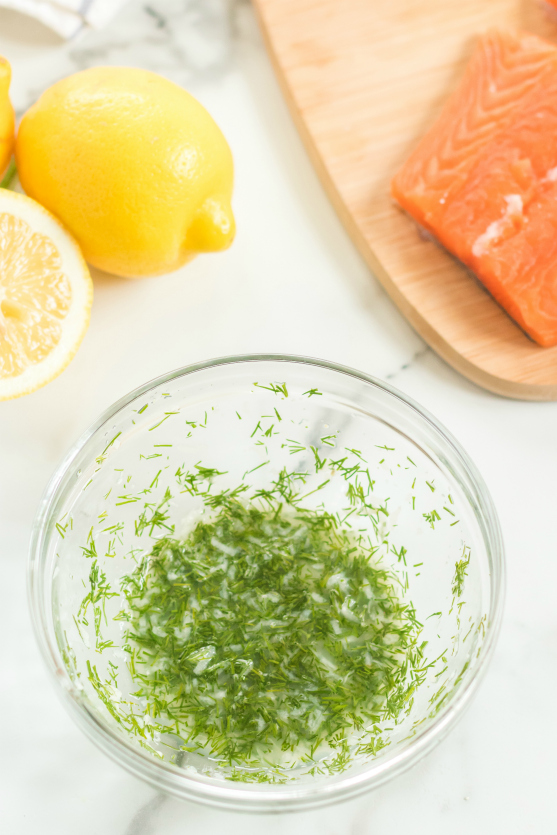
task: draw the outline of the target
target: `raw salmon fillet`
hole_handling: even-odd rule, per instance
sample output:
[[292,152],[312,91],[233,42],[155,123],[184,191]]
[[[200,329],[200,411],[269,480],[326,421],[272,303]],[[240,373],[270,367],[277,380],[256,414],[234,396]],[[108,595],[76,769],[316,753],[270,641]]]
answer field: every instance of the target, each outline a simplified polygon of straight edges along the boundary
[[510,316],[541,346],[557,345],[557,48],[533,35],[493,31],[482,37],[460,84],[443,109],[440,117],[392,181],[392,192],[398,203],[445,247],[471,269]]

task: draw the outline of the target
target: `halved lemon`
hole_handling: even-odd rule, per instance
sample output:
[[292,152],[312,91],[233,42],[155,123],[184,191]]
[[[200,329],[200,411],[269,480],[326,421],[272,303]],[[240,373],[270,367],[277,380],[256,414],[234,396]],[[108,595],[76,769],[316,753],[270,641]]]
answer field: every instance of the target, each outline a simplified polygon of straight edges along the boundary
[[14,398],[31,392],[49,382],[64,369],[76,353],[88,326],[93,293],[92,281],[79,247],[70,235],[52,215],[31,198],[0,188],[0,400]]

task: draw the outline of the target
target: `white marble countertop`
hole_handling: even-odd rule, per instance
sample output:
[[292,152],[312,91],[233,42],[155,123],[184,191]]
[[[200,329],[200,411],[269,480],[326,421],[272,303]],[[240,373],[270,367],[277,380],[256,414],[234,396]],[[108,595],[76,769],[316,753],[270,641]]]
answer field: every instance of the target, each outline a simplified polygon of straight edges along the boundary
[[[238,225],[238,239],[227,254],[201,257],[179,273],[137,283],[97,275],[91,327],[75,360],[57,380],[29,397],[0,404],[0,716],[0,831],[20,835],[191,835],[253,833],[280,835],[389,835],[408,831],[416,835],[524,835],[556,834],[555,788],[557,784],[557,672],[556,539],[557,405],[504,400],[475,387],[444,364],[409,327],[358,256],[326,198],[295,131],[271,69],[248,1],[240,0],[132,0],[103,32],[89,34],[77,43],[64,44],[36,22],[0,9],[0,52],[13,63],[13,102],[20,115],[45,87],[66,74],[97,64],[129,64],[155,70],[186,87],[206,105],[226,133],[235,155],[237,176],[234,206]],[[160,796],[109,761],[81,734],[62,708],[45,671],[31,631],[25,592],[25,571],[30,530],[38,500],[53,469],[67,449],[99,412],[127,391],[164,371],[202,359],[240,352],[282,352],[308,354],[347,364],[392,382],[431,410],[461,441],[482,471],[498,507],[508,551],[508,591],[503,629],[493,662],[474,702],[454,732],[420,765],[385,787],[350,804],[297,816],[262,818],[213,811]]]

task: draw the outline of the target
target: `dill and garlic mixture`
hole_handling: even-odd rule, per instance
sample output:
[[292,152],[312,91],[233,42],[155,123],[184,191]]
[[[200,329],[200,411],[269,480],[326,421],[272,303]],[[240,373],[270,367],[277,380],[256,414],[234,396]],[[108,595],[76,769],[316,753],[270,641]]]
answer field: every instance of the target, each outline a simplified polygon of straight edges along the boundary
[[408,679],[420,626],[410,603],[402,603],[395,590],[396,576],[373,562],[374,546],[342,526],[331,514],[271,502],[267,509],[225,493],[213,498],[212,512],[182,542],[172,536],[160,538],[125,583],[128,663],[139,697],[153,717],[164,720],[180,738],[182,749],[211,757],[219,767],[233,767],[233,779],[242,779],[242,769],[269,769],[291,768],[304,763],[319,771],[342,771],[355,754],[374,754],[384,745],[377,722],[397,718],[413,691]]
[[[124,735],[159,759],[206,776],[245,782],[286,782],[341,773],[351,766],[367,764],[383,749],[412,738],[447,705],[482,647],[487,615],[462,599],[471,554],[454,500],[433,472],[386,443],[367,445],[370,460],[340,437],[342,426],[316,440],[314,428],[302,421],[284,383],[255,384],[283,402],[253,423],[237,411],[225,438],[231,470],[180,461],[182,443],[195,436],[216,458],[220,444],[208,432],[210,411],[176,431],[181,411],[170,411],[147,428],[154,443],[139,447],[137,470],[129,471],[131,456],[114,457],[121,430],[108,442],[84,488],[99,512],[89,531],[66,512],[55,525],[70,559],[62,595],[86,592],[71,622],[65,620],[60,649],[72,680]],[[256,463],[236,480],[236,456],[248,444],[258,450],[241,464]],[[90,570],[74,578],[73,563],[75,536]],[[322,396],[314,387],[301,397]],[[420,623],[409,591],[420,606]],[[150,405],[146,403],[134,413],[142,416]]]

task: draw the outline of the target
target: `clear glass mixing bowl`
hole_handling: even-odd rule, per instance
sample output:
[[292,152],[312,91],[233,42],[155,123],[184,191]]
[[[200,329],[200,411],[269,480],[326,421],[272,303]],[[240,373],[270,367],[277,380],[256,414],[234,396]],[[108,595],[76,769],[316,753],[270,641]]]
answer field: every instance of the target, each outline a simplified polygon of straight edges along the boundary
[[[504,565],[503,543],[493,503],[479,473],[459,444],[433,417],[391,386],[350,369],[311,359],[276,355],[231,357],[179,369],[133,391],[104,413],[73,447],[55,473],[40,504],[32,536],[29,576],[32,615],[40,647],[68,710],[85,733],[113,759],[154,786],[179,797],[229,809],[277,812],[338,802],[382,784],[424,756],[456,722],[475,691],[492,652],[501,621]],[[184,489],[179,474],[199,466],[219,469],[222,489],[233,488],[243,480],[256,489],[264,488],[284,469],[304,477],[304,505],[345,516],[354,506],[348,494],[366,469],[372,478],[375,504],[387,508],[379,529],[365,513],[356,513],[359,529],[366,525],[380,547],[383,564],[398,576],[404,601],[413,603],[421,629],[423,660],[418,685],[383,735],[386,746],[375,755],[357,756],[343,773],[313,775],[294,770],[284,784],[233,782],[200,757],[182,752],[153,730],[130,695],[134,690],[123,648],[125,625],[117,616],[121,609],[120,582],[139,555],[149,553],[153,541],[174,524],[177,534],[200,509],[199,498]],[[163,528],[150,522],[163,518]]]

